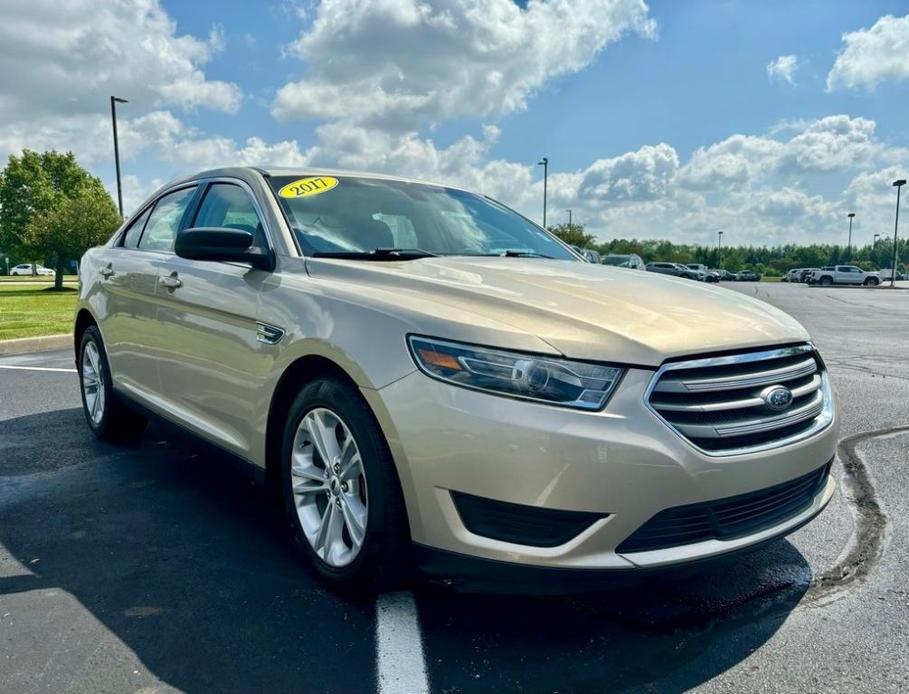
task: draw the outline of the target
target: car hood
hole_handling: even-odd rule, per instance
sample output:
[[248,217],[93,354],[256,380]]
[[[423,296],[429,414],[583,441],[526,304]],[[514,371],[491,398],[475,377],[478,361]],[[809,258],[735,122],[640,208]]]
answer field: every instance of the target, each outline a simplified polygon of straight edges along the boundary
[[[311,276],[363,284],[374,287],[413,303],[415,296],[437,310],[446,306],[459,315],[472,314],[489,321],[506,324],[543,340],[567,357],[654,366],[671,357],[699,353],[807,341],[808,335],[799,323],[785,313],[746,294],[713,285],[641,271],[578,262],[528,258],[475,258],[458,256],[391,262],[308,259],[306,268]],[[433,336],[457,340],[458,334]]]

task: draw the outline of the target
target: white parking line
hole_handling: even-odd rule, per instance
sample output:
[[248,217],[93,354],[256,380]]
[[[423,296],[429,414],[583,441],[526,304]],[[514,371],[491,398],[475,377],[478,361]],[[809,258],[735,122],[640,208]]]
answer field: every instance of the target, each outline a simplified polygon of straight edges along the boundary
[[0,369],[19,370],[36,371],[53,372],[76,373],[78,372],[75,368],[63,368],[41,367],[37,367],[13,365],[0,365]]
[[377,656],[376,654],[378,687],[380,694],[423,694],[429,692],[425,661],[416,607],[412,595],[408,592],[399,592],[379,596],[376,605],[377,613],[376,628]]

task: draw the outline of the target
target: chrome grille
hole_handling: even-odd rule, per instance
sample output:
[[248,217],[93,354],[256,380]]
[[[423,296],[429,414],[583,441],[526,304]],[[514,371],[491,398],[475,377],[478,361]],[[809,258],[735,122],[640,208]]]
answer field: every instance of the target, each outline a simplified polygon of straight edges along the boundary
[[[730,455],[780,446],[805,438],[827,426],[832,419],[832,400],[829,383],[822,362],[809,344],[777,349],[667,363],[658,371],[651,384],[647,397],[649,407],[677,433],[697,448],[711,455]],[[773,409],[763,395],[780,385],[791,392],[791,402],[781,411]]]

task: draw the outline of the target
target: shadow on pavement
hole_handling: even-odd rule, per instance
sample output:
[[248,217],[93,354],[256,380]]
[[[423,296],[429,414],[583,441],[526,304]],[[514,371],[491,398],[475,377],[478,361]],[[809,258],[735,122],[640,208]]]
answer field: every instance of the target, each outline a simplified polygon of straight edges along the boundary
[[[96,649],[93,641],[70,640],[64,653],[47,630],[47,604],[29,597],[50,589],[67,592],[137,656],[155,678],[181,690],[361,692],[375,688],[374,606],[327,592],[294,554],[269,496],[220,458],[180,442],[163,441],[161,431],[152,428],[136,448],[115,447],[96,442],[85,427],[80,410],[74,408],[0,422],[0,544],[33,575],[0,575],[0,601],[19,600],[18,625],[36,644],[6,640],[8,678],[0,670],[0,691],[41,676],[41,688],[64,689],[72,672],[48,670],[47,661],[82,663]],[[430,682],[434,691],[595,692],[629,689],[679,692],[719,675],[761,646],[779,627],[804,592],[812,574],[801,553],[783,541],[728,565],[683,581],[661,582],[586,598],[537,598],[467,595],[423,585],[416,591]],[[78,609],[60,616],[60,629],[89,618]],[[121,681],[110,681],[107,688],[122,689]]]
[[[97,649],[97,637],[63,640],[62,635],[81,631],[76,619],[88,619],[83,610],[71,610],[48,629],[55,607],[43,596],[50,588],[72,594],[88,612],[134,652],[155,678],[184,691],[368,691],[374,684],[374,604],[337,597],[324,590],[295,554],[268,496],[225,461],[177,443],[159,442],[160,430],[151,429],[135,449],[97,443],[87,429],[79,409],[71,409],[0,422],[0,545],[35,575],[0,576],[0,598],[9,613],[13,593],[29,604],[17,604],[15,625],[37,640],[34,644],[9,640],[2,644],[1,691],[23,691],[26,681],[45,691],[70,690],[69,679]],[[99,681],[75,689],[124,691],[129,680]],[[108,652],[96,666],[113,668],[122,657]],[[40,474],[23,479],[23,471],[37,459]]]
[[[777,630],[807,590],[812,573],[801,554],[786,541],[770,545],[727,566],[714,566],[688,579],[655,579],[634,588],[623,588],[593,596],[541,599],[517,597],[466,595],[438,589],[420,590],[418,602],[431,681],[440,692],[581,692],[636,691],[682,692],[716,677],[760,648]],[[747,682],[738,681],[735,687],[747,690]]]

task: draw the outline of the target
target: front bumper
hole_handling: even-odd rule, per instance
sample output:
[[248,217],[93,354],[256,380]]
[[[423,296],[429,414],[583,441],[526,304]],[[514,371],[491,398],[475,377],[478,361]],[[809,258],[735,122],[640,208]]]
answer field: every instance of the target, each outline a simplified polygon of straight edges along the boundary
[[[807,507],[782,521],[745,536],[701,542],[645,552],[618,553],[615,548],[652,517],[665,509],[745,494],[803,476],[833,459],[838,427],[835,413],[830,426],[808,439],[771,450],[719,458],[703,454],[678,436],[645,405],[644,396],[653,371],[630,369],[604,412],[584,412],[494,396],[450,386],[415,372],[377,391],[363,390],[378,417],[396,461],[408,510],[412,537],[425,556],[426,550],[544,569],[612,570],[617,571],[670,566],[723,556],[787,534],[817,515],[831,499],[836,482],[828,475]],[[568,541],[556,546],[540,547],[493,539],[468,531],[451,497],[453,491],[516,504],[604,515]],[[434,562],[422,562],[431,570]]]

